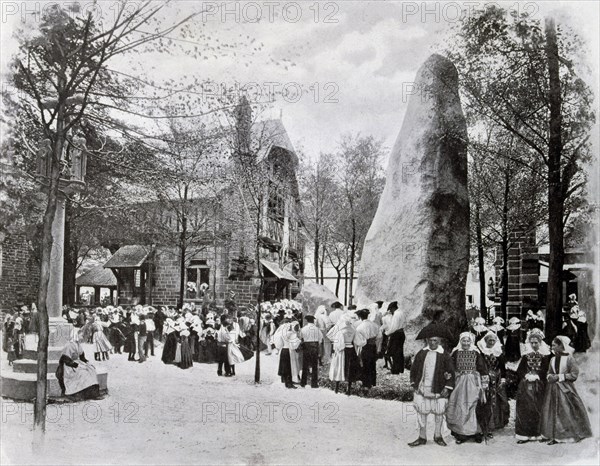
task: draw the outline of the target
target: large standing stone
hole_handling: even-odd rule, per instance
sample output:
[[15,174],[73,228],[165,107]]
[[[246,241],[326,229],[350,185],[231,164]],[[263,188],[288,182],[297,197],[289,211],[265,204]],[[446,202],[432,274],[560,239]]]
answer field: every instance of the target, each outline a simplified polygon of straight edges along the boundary
[[440,55],[431,55],[419,70],[414,85],[404,87],[410,95],[403,125],[390,156],[385,187],[375,216],[365,240],[359,274],[357,298],[361,305],[377,300],[391,301],[397,300],[401,309],[407,312],[408,324],[406,328],[409,354],[421,345],[415,343],[416,333],[431,320],[446,322],[455,336],[465,318],[465,288],[469,257],[469,203],[467,187],[467,132],[458,92],[458,74],[452,63]]
[[337,296],[331,291],[326,286],[312,282],[304,284],[299,297],[301,299],[303,307],[303,312],[307,314],[314,314],[318,306],[323,305],[328,308],[333,303],[338,300]]

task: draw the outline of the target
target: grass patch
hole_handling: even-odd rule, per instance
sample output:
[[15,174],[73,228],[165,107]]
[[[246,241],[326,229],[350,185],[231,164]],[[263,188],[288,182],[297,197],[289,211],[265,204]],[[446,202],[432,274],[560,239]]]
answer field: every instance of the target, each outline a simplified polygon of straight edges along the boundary
[[[409,402],[413,400],[413,391],[410,385],[409,369],[405,369],[404,374],[392,375],[389,370],[383,368],[384,363],[383,360],[377,360],[377,385],[367,391],[362,389],[362,382],[355,382],[351,391],[351,395],[367,398],[391,400]],[[335,389],[335,382],[329,381],[329,364],[319,367],[319,386],[333,390]],[[346,393],[347,383],[340,383],[340,392]]]

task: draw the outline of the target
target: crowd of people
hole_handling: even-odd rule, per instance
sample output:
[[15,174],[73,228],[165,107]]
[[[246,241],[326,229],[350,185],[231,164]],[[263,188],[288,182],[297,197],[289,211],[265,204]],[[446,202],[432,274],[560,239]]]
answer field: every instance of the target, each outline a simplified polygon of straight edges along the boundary
[[[128,360],[141,363],[154,356],[157,341],[162,344],[161,360],[166,364],[174,364],[183,369],[191,368],[194,362],[209,363],[218,363],[226,366],[225,375],[234,375],[233,360],[239,361],[241,349],[247,355],[255,349],[257,327],[254,318],[225,309],[220,317],[214,312],[201,310],[190,304],[186,304],[180,309],[136,305],[129,309],[110,306],[88,310],[67,310],[64,316],[81,329],[84,341],[95,344],[95,360],[109,359],[111,353],[128,354]],[[225,352],[220,348],[227,347]],[[222,373],[221,366],[218,372]]]
[[[585,408],[574,386],[578,373],[570,337],[562,334],[553,340],[551,349],[544,341],[543,320],[539,314],[528,313],[525,341],[522,346],[520,322],[510,321],[505,329],[502,319],[497,318],[487,327],[483,318],[476,318],[468,331],[461,333],[458,345],[447,353],[441,345],[442,340],[452,340],[448,331],[438,324],[429,324],[418,337],[426,340],[426,346],[413,357],[410,374],[420,431],[419,438],[408,445],[414,447],[427,444],[427,416],[432,413],[435,418],[434,443],[443,446],[447,445],[441,434],[444,418],[457,444],[469,441],[481,442],[493,436],[495,431],[508,425],[510,410],[506,389],[507,353],[513,342],[511,334],[518,330],[517,346],[518,354],[515,436],[519,445],[534,440],[547,442],[551,445],[561,442],[576,442],[593,435]],[[330,360],[329,377],[338,393],[340,382],[346,382],[349,394],[353,383],[360,381],[362,390],[368,390],[377,384],[376,361],[382,357],[392,373],[404,372],[404,314],[395,301],[385,307],[379,301],[363,309],[345,308],[338,302],[329,307],[319,306],[315,313],[304,317],[306,324],[289,310],[285,311],[278,326],[272,324],[272,316],[266,315],[263,330],[268,343],[279,350],[279,375],[286,387],[305,386],[310,372],[312,387],[317,387],[318,362]]]
[[[256,323],[257,311],[239,312],[225,308],[221,314],[186,304],[180,309],[137,305],[130,308],[107,306],[103,308],[75,310],[65,308],[64,316],[77,327],[76,336],[63,350],[56,374],[63,392],[67,396],[88,398],[98,396],[98,387],[94,368],[85,357],[81,342],[93,343],[96,361],[109,359],[110,354],[127,352],[129,361],[143,362],[155,354],[155,341],[162,342],[162,361],[187,370],[196,362],[216,363],[218,376],[235,377],[235,366],[253,357],[257,346],[268,355],[275,353],[279,356],[278,375],[287,388],[319,387],[319,366],[329,364],[329,377],[337,394],[343,382],[349,395],[355,382],[364,392],[377,385],[377,360],[382,358],[387,369],[394,375],[405,371],[404,351],[406,316],[395,301],[386,305],[381,300],[361,309],[336,302],[303,314],[301,304],[290,299],[274,303],[262,302],[260,334]],[[415,447],[427,443],[427,416],[433,413],[435,420],[434,443],[444,446],[442,427],[444,418],[457,444],[469,441],[481,442],[508,425],[510,410],[506,389],[506,363],[516,362],[517,390],[515,432],[518,444],[543,440],[550,443],[577,441],[592,435],[585,407],[574,386],[579,372],[572,352],[588,350],[587,327],[569,321],[550,348],[544,341],[544,319],[541,313],[528,312],[524,322],[513,316],[504,327],[504,320],[498,316],[489,324],[481,317],[475,318],[460,336],[458,345],[450,351],[443,350],[442,341],[452,340],[452,336],[439,324],[433,323],[424,328],[417,338],[426,340],[426,346],[411,359],[410,378],[419,425],[419,438],[408,445]],[[33,304],[31,310],[23,307],[4,321],[3,343],[10,362],[19,357],[22,334],[37,331],[37,311]],[[567,313],[569,320],[581,323],[582,315],[575,296],[570,295]]]

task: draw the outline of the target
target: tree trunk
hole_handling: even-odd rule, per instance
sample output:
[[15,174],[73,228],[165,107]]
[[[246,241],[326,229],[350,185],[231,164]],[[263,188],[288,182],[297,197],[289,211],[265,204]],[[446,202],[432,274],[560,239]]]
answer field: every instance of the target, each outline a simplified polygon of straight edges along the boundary
[[487,310],[486,291],[486,283],[483,242],[480,214],[480,205],[476,201],[475,206],[476,236],[478,259],[479,278],[480,300],[480,310],[481,316],[487,320],[488,316]]
[[340,297],[339,296],[339,289],[341,282],[341,269],[335,268],[337,276],[336,281],[335,292],[336,296]]
[[550,110],[548,168],[549,251],[549,265],[546,307],[546,336],[549,341],[557,335],[561,329],[562,303],[562,271],[564,263],[564,226],[563,222],[564,202],[561,175],[562,140],[561,135],[562,123],[561,104],[561,87],[559,71],[559,59],[555,25],[554,20],[547,17],[545,21],[546,45],[546,54],[548,62],[549,82],[549,98]]
[[348,304],[348,265],[347,262],[344,268],[344,283],[345,287],[344,294],[344,305],[347,306]]
[[502,242],[502,250],[503,258],[502,271],[501,284],[502,288],[501,299],[501,315],[504,320],[507,321],[507,316],[508,290],[509,279],[508,260],[508,240],[507,235],[504,235]]
[[356,221],[353,217],[352,222],[352,235],[350,249],[350,266],[349,289],[348,294],[349,300],[349,304],[353,304],[353,283],[355,267],[356,243]]
[[74,241],[71,234],[71,227],[73,211],[72,201],[67,198],[65,204],[65,213],[64,252],[63,283],[63,304],[72,306],[75,302],[76,277],[78,256],[78,246],[77,241]]
[[321,285],[324,285],[324,273],[325,253],[325,247],[321,247],[322,252],[321,254],[320,265],[320,269]]
[[260,283],[257,299],[257,341],[256,358],[254,380],[256,384],[260,383],[260,375],[261,370],[260,365],[260,338],[261,316],[261,304],[264,285],[264,278],[260,263],[260,245],[259,241],[261,230],[261,213],[260,206],[262,206],[262,198],[259,196],[257,212],[255,247],[255,261],[258,271]]
[[318,237],[318,227],[315,232],[314,249],[314,256],[313,254],[314,261],[315,275],[315,279],[316,283],[319,283],[319,251],[320,245]]
[[185,279],[186,255],[187,251],[186,244],[186,240],[184,231],[182,231],[180,237],[180,271],[179,290],[178,307],[180,308],[184,305],[185,283]]

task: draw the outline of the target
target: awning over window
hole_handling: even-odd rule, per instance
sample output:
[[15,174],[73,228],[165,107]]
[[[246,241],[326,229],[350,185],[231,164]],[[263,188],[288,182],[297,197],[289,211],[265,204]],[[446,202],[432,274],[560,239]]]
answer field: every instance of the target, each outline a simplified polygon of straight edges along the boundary
[[104,264],[104,268],[138,268],[142,266],[149,255],[151,251],[150,247],[138,245],[127,245],[122,247]]
[[270,271],[274,275],[278,278],[282,280],[293,281],[298,281],[295,277],[285,270],[280,269],[277,263],[268,261],[264,259],[260,260],[261,265]]

